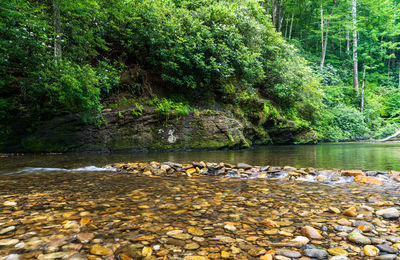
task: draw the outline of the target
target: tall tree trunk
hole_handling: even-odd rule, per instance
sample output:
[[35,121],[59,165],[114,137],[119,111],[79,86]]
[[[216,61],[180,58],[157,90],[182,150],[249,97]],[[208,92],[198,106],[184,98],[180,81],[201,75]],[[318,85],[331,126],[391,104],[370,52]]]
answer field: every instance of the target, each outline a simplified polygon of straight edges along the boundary
[[357,0],[352,0],[352,11],[353,31],[353,85],[356,91],[359,92],[358,72],[358,64],[357,49],[358,45],[357,32]]
[[264,7],[264,0],[263,0],[261,4],[261,7]]
[[60,15],[60,8],[59,1],[57,0],[52,0],[54,15],[54,22],[53,20],[55,33],[54,42],[54,56],[56,59],[62,57],[62,51],[60,43],[61,38],[61,34]]
[[281,15],[279,22],[279,32],[282,32],[283,20],[284,20],[285,12],[285,8],[284,6],[280,6],[280,17]]
[[291,21],[290,26],[289,35],[289,39],[291,39],[292,35],[293,22],[294,18],[294,13],[292,13]]
[[269,15],[270,5],[270,0],[267,0],[267,4],[266,9],[268,15]]
[[[322,33],[322,57],[320,66],[321,70],[325,67],[324,66],[326,55],[327,48],[328,38],[329,31],[330,19],[329,19],[326,24],[326,28],[325,39],[324,41],[324,36]],[[336,3],[336,1],[334,1],[333,4],[332,9],[330,13],[330,18],[333,14],[333,13]],[[322,4],[321,7],[321,15],[323,15],[322,8]],[[323,16],[321,19],[323,25]]]
[[363,77],[362,82],[361,97],[361,113],[365,112],[364,111],[365,102],[364,98],[365,84],[366,70],[364,66],[363,68]]
[[346,29],[346,52],[348,56],[350,52],[350,34],[348,29]]
[[273,1],[273,5],[272,16],[273,24],[276,30],[277,23],[276,25],[277,6],[276,3],[278,1],[276,0]]
[[286,19],[285,34],[285,38],[287,38],[288,30],[289,19],[287,17]]
[[324,44],[324,25],[323,8],[323,1],[321,1],[320,10],[320,15],[321,31],[321,49],[323,52]]

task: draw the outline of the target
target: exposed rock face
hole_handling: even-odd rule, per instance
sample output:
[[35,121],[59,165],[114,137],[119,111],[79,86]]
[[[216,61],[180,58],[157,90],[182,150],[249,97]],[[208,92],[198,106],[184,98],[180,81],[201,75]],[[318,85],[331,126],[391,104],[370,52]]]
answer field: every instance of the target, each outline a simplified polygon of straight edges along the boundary
[[[254,143],[259,144],[261,139],[264,144],[273,142],[274,137],[270,137],[267,130],[263,136],[247,134],[250,127],[248,122],[242,122],[222,112],[208,110],[190,114],[186,116],[169,116],[161,115],[151,109],[145,109],[140,117],[128,109],[123,111],[109,111],[102,114],[103,119],[101,123],[97,122],[84,122],[80,117],[73,115],[55,118],[42,124],[35,133],[30,136],[21,138],[21,143],[7,147],[6,151],[56,152],[69,151],[117,151],[148,150],[183,149],[215,149],[229,147],[247,147]],[[305,134],[292,131],[289,137],[283,138],[287,142],[294,142],[297,136]],[[281,142],[283,137],[279,136],[275,139]],[[284,130],[289,133],[288,129]]]

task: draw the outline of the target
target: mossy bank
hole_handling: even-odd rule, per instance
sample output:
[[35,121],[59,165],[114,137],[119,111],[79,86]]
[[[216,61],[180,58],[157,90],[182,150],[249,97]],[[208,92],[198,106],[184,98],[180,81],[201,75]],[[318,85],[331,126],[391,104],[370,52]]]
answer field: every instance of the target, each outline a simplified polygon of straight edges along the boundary
[[9,140],[2,150],[6,152],[58,152],[81,151],[118,151],[151,150],[243,148],[256,144],[287,143],[296,142],[300,143],[315,142],[315,134],[308,128],[297,127],[291,122],[287,121],[274,124],[266,122],[261,126],[243,118],[235,117],[231,112],[208,110],[190,112],[186,115],[173,114],[165,115],[150,107],[144,107],[140,113],[135,113],[134,109],[113,110],[109,109],[103,111],[99,120],[87,122],[77,115],[67,115],[42,122],[32,134]]

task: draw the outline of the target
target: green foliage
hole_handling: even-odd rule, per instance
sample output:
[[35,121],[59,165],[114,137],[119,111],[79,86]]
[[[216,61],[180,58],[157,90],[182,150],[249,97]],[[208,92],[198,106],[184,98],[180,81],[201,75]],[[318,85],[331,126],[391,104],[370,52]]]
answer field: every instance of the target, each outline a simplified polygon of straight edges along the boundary
[[156,98],[153,98],[150,102],[151,105],[155,106],[155,110],[161,114],[164,115],[188,115],[191,110],[192,110],[189,104],[187,104],[180,102],[175,102],[171,100],[164,98],[160,99]]

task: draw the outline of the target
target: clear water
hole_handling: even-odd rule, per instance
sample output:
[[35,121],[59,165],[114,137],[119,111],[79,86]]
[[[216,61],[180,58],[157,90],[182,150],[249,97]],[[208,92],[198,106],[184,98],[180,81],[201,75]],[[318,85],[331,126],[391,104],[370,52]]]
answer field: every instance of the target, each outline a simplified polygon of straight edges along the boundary
[[235,163],[242,162],[254,165],[266,165],[281,166],[288,165],[296,167],[310,167],[332,169],[391,170],[395,170],[400,171],[400,143],[339,143],[334,144],[275,146],[262,146],[244,150],[210,151],[162,152],[130,153],[106,153],[102,154],[94,153],[81,153],[45,155],[38,155],[8,156],[0,157],[0,174],[25,173],[29,172],[29,168],[53,168],[70,169],[83,168],[90,171],[96,171],[95,168],[84,168],[90,166],[102,167],[108,164],[118,162],[139,162],[160,161],[187,162],[198,161]]

